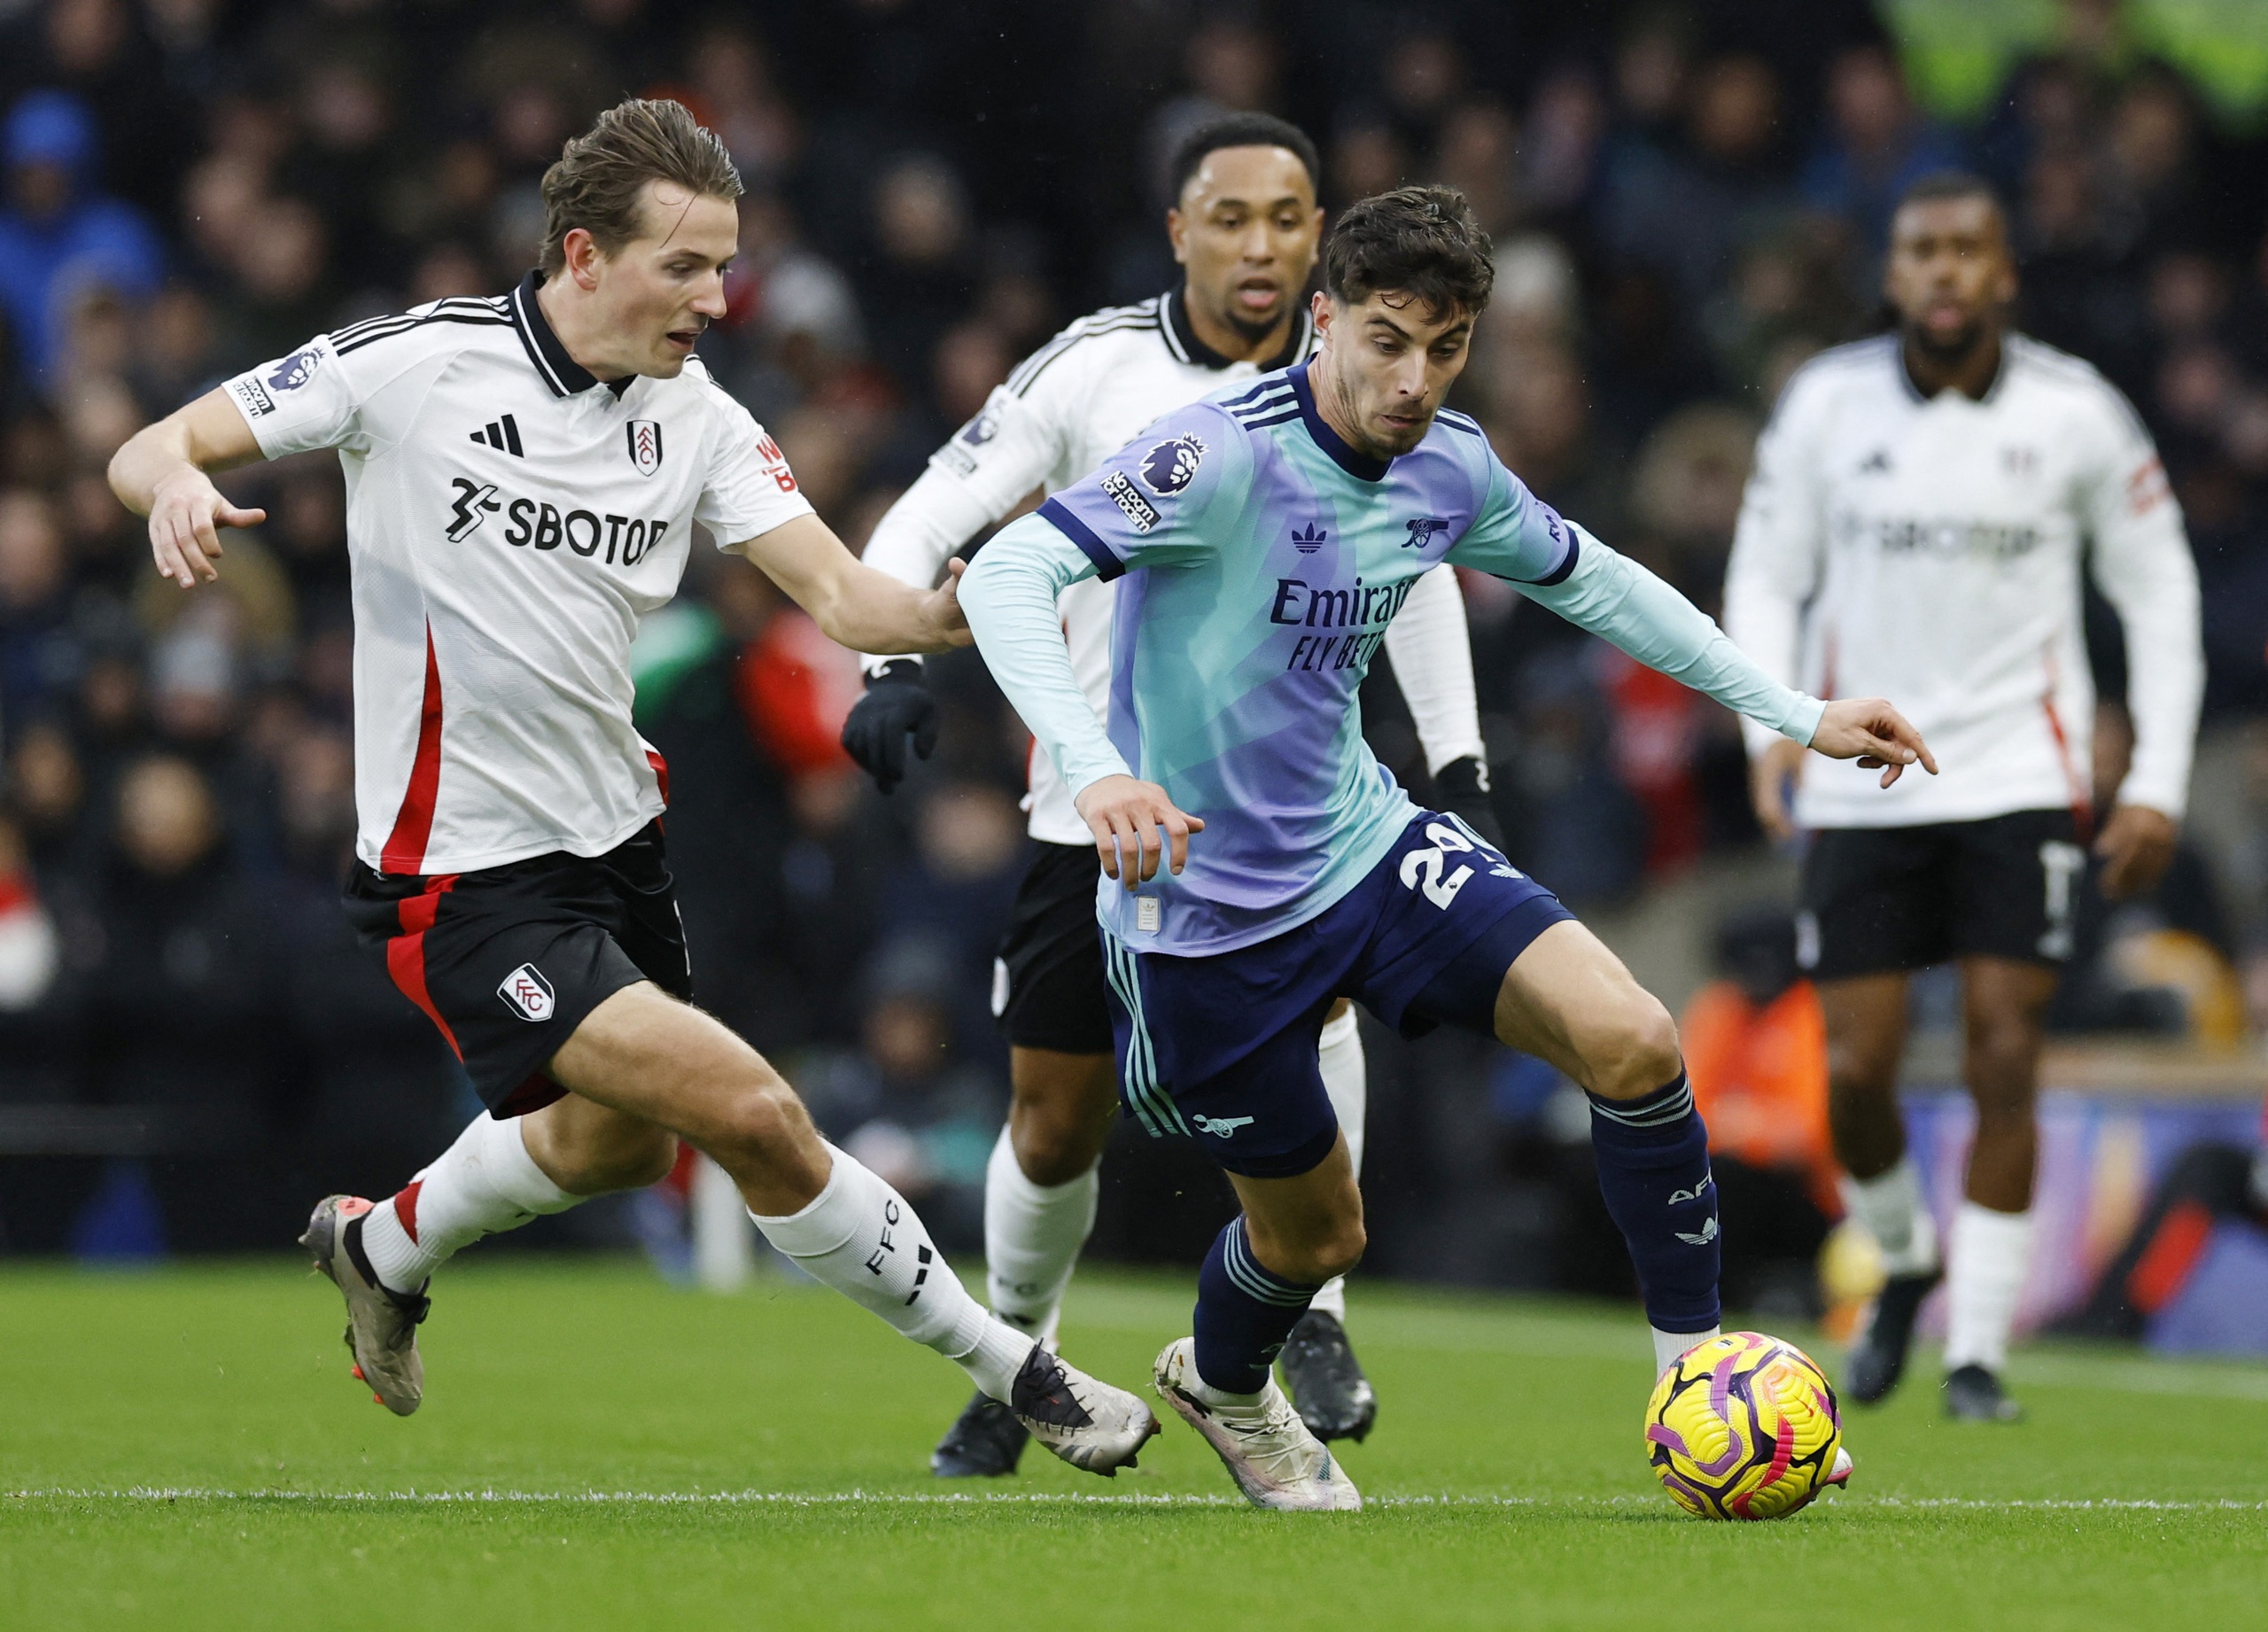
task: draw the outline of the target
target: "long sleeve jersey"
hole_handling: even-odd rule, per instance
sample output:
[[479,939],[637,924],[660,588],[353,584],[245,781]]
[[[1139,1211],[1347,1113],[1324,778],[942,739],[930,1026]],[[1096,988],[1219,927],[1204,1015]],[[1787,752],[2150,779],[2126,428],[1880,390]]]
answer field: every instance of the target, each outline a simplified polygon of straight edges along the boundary
[[[949,556],[1037,491],[1055,492],[1093,470],[1159,418],[1216,391],[1251,382],[1264,370],[1304,359],[1313,346],[1311,321],[1302,313],[1282,354],[1268,365],[1232,361],[1212,351],[1192,331],[1180,292],[1101,311],[1076,321],[1015,369],[978,415],[933,455],[927,470],[879,522],[863,556],[869,564],[920,588],[931,586]],[[1444,568],[1411,590],[1386,647],[1432,771],[1483,750],[1464,607],[1453,571]],[[1113,586],[1092,577],[1065,588],[1057,610],[1073,667],[1098,719],[1107,711]],[[1048,756],[1034,753],[1029,768],[1029,832],[1043,841],[1085,845],[1091,837]],[[895,659],[871,657],[869,670]]]
[[[1355,695],[1406,595],[1445,561],[1518,581],[1528,595],[1629,653],[1801,742],[1810,742],[1823,706],[1764,675],[1708,618],[1658,579],[1563,520],[1503,466],[1472,419],[1444,410],[1416,450],[1385,462],[1368,458],[1340,439],[1317,410],[1304,364],[1183,408],[1001,532],[962,579],[961,599],[985,659],[1074,793],[1107,774],[1138,773],[1208,825],[1192,841],[1187,868],[1130,890],[1104,879],[1098,912],[1115,935],[1134,949],[1185,954],[1224,952],[1283,933],[1329,909],[1383,859],[1417,808],[1363,744]],[[1090,577],[1117,581],[1107,731],[1079,688],[1052,616],[1061,589]]]
[[2008,337],[1998,378],[1980,400],[1950,389],[1927,400],[1913,386],[1894,335],[1823,353],[1793,377],[1759,444],[1728,571],[1726,629],[1774,677],[1829,696],[1884,696],[1899,709],[1931,744],[1942,774],[1904,777],[1886,792],[1853,765],[1806,761],[1798,797],[1798,820],[1812,828],[1896,827],[2090,804],[2093,692],[2082,627],[2082,557],[2124,626],[2136,749],[2119,800],[2183,814],[2203,678],[2196,575],[2179,512],[2148,434],[2124,398],[2088,364],[2020,335]]

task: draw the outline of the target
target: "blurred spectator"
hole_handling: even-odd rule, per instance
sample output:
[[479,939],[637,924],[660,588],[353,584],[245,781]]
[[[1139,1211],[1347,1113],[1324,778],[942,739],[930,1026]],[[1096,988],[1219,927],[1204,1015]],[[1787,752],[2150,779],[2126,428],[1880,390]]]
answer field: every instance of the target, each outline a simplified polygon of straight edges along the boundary
[[947,952],[919,937],[894,941],[879,954],[866,980],[869,989],[858,1053],[822,1054],[799,1075],[798,1084],[822,1132],[921,1205],[925,1221],[948,1247],[981,1246],[984,1170],[1006,1105],[999,1077],[956,1056],[948,994],[959,972]]
[[99,136],[88,109],[76,98],[61,91],[40,90],[18,99],[0,129],[0,159],[7,166],[7,206],[0,211],[0,312],[5,312],[14,345],[34,380],[50,387],[66,338],[71,301],[89,286],[100,285],[128,297],[146,296],[159,282],[165,257],[156,236],[140,211],[96,189]]
[[1151,117],[1146,141],[1146,183],[1153,215],[1172,206],[1167,178],[1172,158],[1184,140],[1201,126],[1227,113],[1277,110],[1280,64],[1278,46],[1273,35],[1247,19],[1231,15],[1209,19],[1191,35],[1182,58],[1189,89],[1165,101]]
[[159,754],[136,762],[118,784],[113,847],[89,886],[89,915],[75,953],[75,975],[85,992],[90,1045],[89,1091],[100,1102],[144,1107],[164,1145],[179,1154],[158,1165],[151,1177],[172,1241],[191,1248],[245,1238],[245,1218],[265,1213],[276,1180],[260,1147],[275,1085],[269,1074],[280,1039],[278,940],[268,899],[233,865],[216,804],[203,776],[184,759]]
[[1619,256],[1658,268],[1670,277],[1688,308],[1698,308],[1728,268],[1736,248],[1784,212],[1794,197],[1773,165],[1779,135],[1780,89],[1770,66],[1754,56],[1729,55],[1705,63],[1691,78],[1682,142],[1663,146],[1651,141],[1624,145],[1612,165],[1603,204],[1604,237]]
[[1864,277],[1869,284],[1885,244],[1895,201],[1907,185],[1925,174],[1957,166],[1962,155],[1950,135],[1922,117],[1912,105],[1899,64],[1882,44],[1869,43],[1843,51],[1829,65],[1827,74],[1829,133],[1805,166],[1800,183],[1805,202],[1811,207],[1841,219],[1853,226],[1868,254]]
[[687,55],[691,74],[689,105],[723,138],[745,184],[753,191],[776,183],[789,172],[803,143],[799,121],[773,83],[772,65],[760,40],[744,27],[713,19],[698,33]]
[[66,563],[62,535],[51,502],[40,492],[19,488],[0,493],[0,728],[39,717],[76,682],[81,654],[69,626]]
[[874,256],[862,266],[863,292],[877,359],[902,388],[918,387],[938,338],[966,307],[975,289],[974,235],[966,189],[952,167],[934,153],[913,153],[900,157],[885,168],[873,186],[871,229]]

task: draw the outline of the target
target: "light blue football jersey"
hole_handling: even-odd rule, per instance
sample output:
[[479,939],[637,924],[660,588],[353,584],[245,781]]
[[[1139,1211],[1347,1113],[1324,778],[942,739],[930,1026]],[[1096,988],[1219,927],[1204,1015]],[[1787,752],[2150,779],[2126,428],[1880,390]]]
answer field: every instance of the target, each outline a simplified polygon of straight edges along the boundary
[[1282,933],[1328,909],[1379,863],[1417,808],[1365,745],[1355,696],[1392,617],[1418,576],[1445,559],[1520,583],[1554,585],[1573,571],[1581,547],[1575,532],[1504,468],[1471,418],[1444,410],[1414,451],[1383,463],[1353,450],[1317,413],[1304,363],[1170,413],[1094,472],[1047,499],[1037,515],[1077,545],[1105,579],[1121,577],[1113,627],[1109,739],[1129,766],[1206,822],[1178,877],[1165,872],[1131,894],[1107,880],[1099,896],[1102,921],[1128,945],[1166,952],[1218,952]]

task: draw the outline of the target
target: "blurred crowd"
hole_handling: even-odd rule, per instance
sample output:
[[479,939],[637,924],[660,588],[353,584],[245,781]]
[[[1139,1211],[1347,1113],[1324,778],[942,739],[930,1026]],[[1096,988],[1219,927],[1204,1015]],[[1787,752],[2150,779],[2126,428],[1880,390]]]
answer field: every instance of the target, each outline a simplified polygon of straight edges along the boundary
[[[1259,107],[1300,120],[1324,149],[1328,206],[1409,179],[1458,184],[1497,241],[1498,291],[1458,399],[1530,486],[1713,608],[1755,434],[1787,375],[1814,353],[1880,326],[1876,284],[1891,200],[1915,175],[1962,163],[2004,190],[2024,271],[2023,328],[2099,364],[2160,438],[2205,578],[2211,696],[2191,850],[2161,898],[2101,922],[2067,1022],[2184,1029],[2268,1001],[2268,147],[2146,49],[2109,0],[2066,0],[2055,27],[1992,69],[1998,88],[1958,121],[1924,109],[1908,77],[1915,45],[1860,0],[1749,0],[1705,6],[1149,0],[757,0],[718,10],[647,1],[0,0],[0,1248],[250,1242],[323,1189],[394,1185],[471,1107],[440,1042],[353,944],[333,900],[353,834],[347,556],[336,462],[294,458],[227,478],[269,521],[230,540],[222,585],[185,596],[151,573],[139,524],[108,493],[104,462],[137,424],[324,329],[429,299],[504,290],[535,258],[543,169],[593,112],[626,93],[678,96],[725,137],[749,187],[728,315],[703,344],[708,364],[779,438],[815,506],[855,548],[935,447],[1034,346],[1082,311],[1169,288],[1161,172],[1176,140],[1212,113]],[[1022,731],[971,657],[933,664],[948,717],[938,756],[887,801],[862,781],[834,740],[859,682],[854,664],[742,563],[698,551],[684,598],[651,621],[638,648],[641,727],[673,765],[670,840],[704,1002],[787,1064],[825,1127],[944,1216],[968,1208],[1005,1098],[1005,1059],[990,1027],[990,951],[1021,864]],[[1487,735],[1515,857],[1581,909],[1607,907],[1759,844],[1730,718],[1479,578],[1466,584]],[[1392,687],[1372,687],[1367,726],[1381,758],[1423,793],[1424,767]],[[2099,781],[2116,784],[2121,660],[2114,620],[2095,618],[2107,719]],[[1516,1130],[1542,1100],[1498,1081],[1473,1102]],[[2127,1000],[2168,960],[2190,973],[2172,1005]]]

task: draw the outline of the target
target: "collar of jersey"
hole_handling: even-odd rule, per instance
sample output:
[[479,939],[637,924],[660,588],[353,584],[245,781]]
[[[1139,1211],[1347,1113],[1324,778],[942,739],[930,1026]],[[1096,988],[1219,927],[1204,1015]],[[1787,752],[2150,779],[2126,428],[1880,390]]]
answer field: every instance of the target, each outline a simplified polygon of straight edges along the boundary
[[1303,361],[1287,370],[1286,376],[1293,389],[1304,425],[1318,447],[1346,471],[1362,480],[1374,482],[1384,478],[1392,462],[1374,459],[1353,448],[1323,418],[1317,408],[1309,377],[1309,364]]
[[632,375],[617,381],[602,382],[572,358],[545,318],[535,294],[546,276],[540,268],[531,270],[511,293],[509,306],[514,325],[532,363],[556,398],[576,394],[604,383],[618,398],[638,377]]
[[[1906,360],[1902,341],[1894,330],[1889,337],[1895,371],[1907,400],[1917,405],[1926,405],[1935,399],[1925,395],[1913,378]],[[2010,372],[2013,331],[2004,330],[2001,336],[2000,354],[1994,375],[1982,396],[1975,400],[1977,407],[1990,406],[1996,401]]]
[[[1198,338],[1187,316],[1184,284],[1167,294],[1161,303],[1163,313],[1163,333],[1168,346],[1180,361],[1195,363],[1215,371],[1229,368],[1237,361],[1220,354]],[[1303,307],[1292,327],[1284,349],[1258,366],[1262,374],[1275,372],[1305,358],[1313,345],[1311,314]]]

